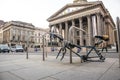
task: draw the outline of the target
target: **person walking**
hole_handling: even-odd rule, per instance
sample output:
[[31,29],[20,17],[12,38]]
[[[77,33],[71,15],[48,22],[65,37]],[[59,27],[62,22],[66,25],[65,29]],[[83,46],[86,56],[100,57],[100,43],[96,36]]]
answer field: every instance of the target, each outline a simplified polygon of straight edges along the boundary
[[103,41],[102,46],[102,52],[103,52],[105,48],[106,52],[108,52],[107,46],[107,42],[105,41]]

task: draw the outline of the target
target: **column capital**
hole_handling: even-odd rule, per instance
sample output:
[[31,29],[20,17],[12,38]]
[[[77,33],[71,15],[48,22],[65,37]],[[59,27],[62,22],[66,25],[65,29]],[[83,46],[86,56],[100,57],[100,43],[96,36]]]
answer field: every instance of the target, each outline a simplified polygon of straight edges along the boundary
[[98,16],[102,16],[105,17],[99,12],[95,14]]
[[91,14],[87,15],[87,18],[90,18],[91,16]]
[[100,13],[102,12],[99,11],[95,12],[95,14],[102,14]]
[[67,23],[69,21],[64,21],[64,23]]
[[59,23],[59,26],[62,26],[62,23]]
[[82,17],[77,18],[80,20],[82,20]]

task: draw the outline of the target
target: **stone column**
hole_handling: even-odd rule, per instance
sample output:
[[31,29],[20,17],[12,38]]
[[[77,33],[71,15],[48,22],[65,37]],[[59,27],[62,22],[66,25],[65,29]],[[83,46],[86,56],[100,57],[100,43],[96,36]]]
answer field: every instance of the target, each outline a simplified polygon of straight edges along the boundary
[[57,25],[54,25],[55,34],[57,31]]
[[103,19],[103,23],[104,31],[103,29],[104,33],[105,35],[106,33],[106,29],[107,29],[105,25],[105,19]]
[[101,35],[104,35],[105,34],[104,29],[105,29],[104,26],[104,20],[102,15],[101,20]]
[[[80,31],[80,45],[83,45],[83,33],[84,32]],[[79,18],[79,23],[80,29],[83,29],[82,20],[82,18]]]
[[[51,42],[50,46],[52,47],[52,43],[53,39],[51,38],[50,37],[50,42]],[[50,31],[51,33],[52,31],[52,25],[49,25]],[[41,43],[40,46],[42,46]],[[37,38],[36,37],[36,39],[37,39]]]
[[10,32],[10,40],[12,40],[13,36],[13,29],[11,27]]
[[[75,43],[75,38],[74,40],[75,36],[75,30],[73,28],[73,43]],[[72,22],[72,26],[75,26],[75,23],[73,19]]]
[[104,20],[102,15],[100,15],[100,31],[102,36],[105,32],[104,31]]
[[[55,31],[56,34],[58,29],[57,26],[57,25],[54,25]],[[59,42],[59,39],[57,38],[54,40],[57,42]]]
[[[62,31],[62,23],[59,23],[59,33],[63,38]],[[59,41],[59,45],[62,46],[62,45]]]
[[97,29],[98,35],[101,35],[101,25],[100,14],[99,13],[95,14],[97,15]]
[[52,27],[49,25],[50,31],[51,32]]
[[102,35],[105,34],[104,29],[104,20],[102,16]]
[[65,25],[65,39],[68,40],[68,24],[66,20]]
[[62,23],[60,23],[59,26],[59,34],[62,35]]
[[91,19],[90,15],[87,16],[88,24],[88,40],[85,40],[89,43],[86,44],[90,46],[91,44],[92,46],[92,28],[91,23]]

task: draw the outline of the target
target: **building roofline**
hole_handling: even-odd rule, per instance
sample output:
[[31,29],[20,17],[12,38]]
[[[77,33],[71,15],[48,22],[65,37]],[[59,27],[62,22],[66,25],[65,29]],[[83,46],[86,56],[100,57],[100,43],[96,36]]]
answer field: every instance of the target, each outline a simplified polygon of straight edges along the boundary
[[48,18],[47,21],[51,20],[49,19],[53,17],[54,17],[61,12],[67,8],[70,7],[83,6],[88,6],[92,5],[90,6],[100,4],[103,2],[101,1],[94,1],[92,2],[88,2],[76,3],[71,3],[67,4],[60,9]]
[[6,22],[4,25],[4,29],[5,28],[12,25],[19,27],[21,27],[33,29],[36,27],[30,23],[23,22],[19,21],[8,21],[10,22]]

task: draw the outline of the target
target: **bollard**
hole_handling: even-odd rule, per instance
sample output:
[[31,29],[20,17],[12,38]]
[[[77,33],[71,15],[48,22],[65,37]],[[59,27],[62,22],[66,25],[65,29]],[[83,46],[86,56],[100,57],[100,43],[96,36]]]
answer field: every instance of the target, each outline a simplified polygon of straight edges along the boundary
[[26,59],[28,59],[28,45],[26,48]]
[[45,61],[45,55],[44,52],[45,54],[44,47],[45,47],[44,42],[44,34],[43,36],[43,61]]
[[30,37],[28,36],[27,44],[26,51],[26,59],[30,58],[28,56],[28,46],[29,42],[28,42]]
[[70,65],[72,62],[72,52],[70,48]]

